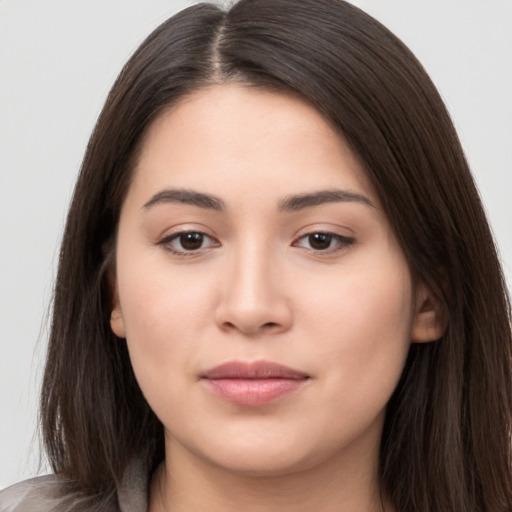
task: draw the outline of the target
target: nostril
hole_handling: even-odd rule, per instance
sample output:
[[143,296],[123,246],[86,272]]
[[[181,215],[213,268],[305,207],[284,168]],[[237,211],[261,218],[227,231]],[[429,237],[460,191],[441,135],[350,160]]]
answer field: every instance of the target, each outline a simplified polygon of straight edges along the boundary
[[244,328],[240,329],[240,327],[235,323],[227,321],[223,323],[223,328],[230,330],[240,330],[247,333],[255,333],[258,331],[273,331],[279,328],[280,324],[276,322],[268,322],[258,326],[257,325],[249,326],[244,326]]

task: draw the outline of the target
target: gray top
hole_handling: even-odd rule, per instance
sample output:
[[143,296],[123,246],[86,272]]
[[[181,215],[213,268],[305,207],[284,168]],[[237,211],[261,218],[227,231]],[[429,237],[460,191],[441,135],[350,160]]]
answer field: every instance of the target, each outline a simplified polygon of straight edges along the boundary
[[[54,507],[59,505],[59,491],[61,483],[58,477],[54,475],[48,475],[30,479],[16,484],[0,492],[0,512],[51,512]],[[114,512],[147,512],[147,502],[148,482],[140,463],[136,462],[129,466],[124,475],[117,492],[119,506]]]

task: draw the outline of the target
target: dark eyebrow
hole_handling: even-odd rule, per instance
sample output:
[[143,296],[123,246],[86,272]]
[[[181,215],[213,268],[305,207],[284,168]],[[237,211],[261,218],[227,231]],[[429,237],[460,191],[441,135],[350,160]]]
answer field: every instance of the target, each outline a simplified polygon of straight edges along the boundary
[[158,204],[167,203],[178,203],[187,204],[200,207],[200,208],[211,209],[216,211],[220,211],[224,209],[224,204],[222,200],[214,196],[194,191],[183,189],[165,189],[155,194],[144,204],[144,208],[148,209]]
[[371,201],[365,196],[354,192],[334,189],[332,190],[322,190],[317,192],[294,195],[285,198],[279,202],[279,209],[282,211],[295,211],[320,205],[325,203],[340,202],[355,202],[363,204],[367,206],[374,207]]

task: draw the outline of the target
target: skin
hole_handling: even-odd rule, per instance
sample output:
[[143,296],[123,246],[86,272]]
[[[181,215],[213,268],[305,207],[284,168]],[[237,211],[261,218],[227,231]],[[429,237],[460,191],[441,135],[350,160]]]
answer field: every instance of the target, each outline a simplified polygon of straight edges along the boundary
[[[314,108],[297,97],[226,83],[194,92],[158,118],[149,129],[121,214],[116,251],[116,294],[111,323],[113,331],[127,341],[133,367],[142,391],[165,428],[166,461],[153,476],[149,506],[151,511],[239,511],[241,502],[251,512],[277,507],[282,511],[382,511],[377,470],[378,453],[386,404],[400,376],[411,341],[429,341],[439,337],[441,327],[433,298],[421,284],[414,288],[405,258],[363,169],[342,138]],[[268,404],[252,408],[230,403],[212,394],[199,377],[205,370],[230,360],[278,362],[309,375],[303,387]],[[349,200],[320,199],[318,205],[283,210],[283,202],[291,196],[326,191],[350,191]],[[190,190],[213,196],[223,202],[222,210],[182,202],[165,191]],[[178,232],[196,232],[197,248],[184,247]],[[333,233],[331,240],[319,245],[313,233]]]

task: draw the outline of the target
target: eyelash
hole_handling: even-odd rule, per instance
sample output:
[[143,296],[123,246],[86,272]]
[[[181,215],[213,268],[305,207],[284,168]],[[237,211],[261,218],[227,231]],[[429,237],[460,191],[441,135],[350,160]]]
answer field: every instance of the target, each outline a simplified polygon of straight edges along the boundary
[[[332,254],[340,252],[349,248],[355,241],[353,238],[326,231],[314,231],[301,236],[291,244],[295,247],[303,247],[309,251],[320,255],[325,254]],[[208,239],[214,242],[205,248],[220,246],[220,243],[205,233],[200,231],[189,230],[187,231],[181,231],[168,236],[159,241],[157,245],[162,245],[165,249],[175,255],[184,257],[196,255],[205,249],[202,245]],[[325,249],[317,249],[310,247],[304,247],[300,242],[304,240],[309,240],[309,245],[312,242],[311,237],[325,237],[329,243],[329,247]],[[199,235],[201,244],[201,247],[186,250],[183,246],[183,240],[179,240],[188,235]],[[176,241],[180,241],[181,249],[176,249],[171,245]],[[331,242],[335,242],[334,247],[331,247]]]
[[201,239],[201,245],[204,240],[208,239],[212,241],[211,247],[217,247],[221,245],[211,237],[204,232],[191,230],[186,231],[181,231],[168,236],[162,239],[158,244],[163,246],[167,250],[173,254],[179,256],[190,256],[198,254],[205,247],[200,247],[196,249],[175,249],[171,244],[177,240],[180,241],[181,238],[187,235],[200,235]]
[[355,242],[354,238],[348,237],[331,232],[325,231],[314,231],[301,236],[292,245],[296,247],[304,247],[298,243],[303,240],[308,240],[311,245],[311,237],[327,237],[330,246],[330,242],[336,242],[333,247],[329,246],[327,249],[323,249],[305,248],[310,251],[321,255],[324,254],[334,254],[346,250]]

